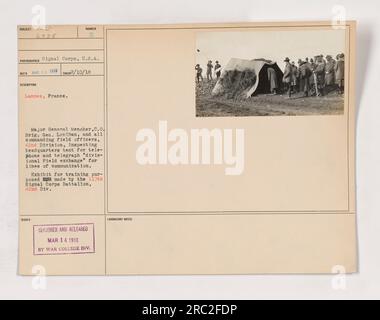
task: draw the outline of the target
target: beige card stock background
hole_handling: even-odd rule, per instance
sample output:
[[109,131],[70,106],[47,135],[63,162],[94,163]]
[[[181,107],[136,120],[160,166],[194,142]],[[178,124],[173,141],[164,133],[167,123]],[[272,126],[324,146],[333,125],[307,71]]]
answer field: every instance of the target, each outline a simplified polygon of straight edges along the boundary
[[[98,165],[105,173],[106,181],[90,190],[27,194],[23,187],[23,142],[20,138],[20,274],[32,274],[33,266],[42,265],[51,275],[86,274],[238,274],[263,273],[330,273],[336,265],[343,265],[347,272],[356,272],[355,192],[354,171],[354,89],[353,82],[355,54],[355,22],[348,23],[346,33],[346,90],[344,114],[335,116],[294,116],[230,118],[195,118],[194,73],[196,34],[203,31],[212,32],[233,31],[330,29],[328,22],[298,23],[153,26],[112,26],[98,27],[106,37],[94,45],[104,48],[105,76],[102,81],[79,78],[38,80],[40,88],[52,91],[63,85],[70,94],[70,102],[29,105],[22,98],[30,89],[19,89],[20,119],[20,137],[31,126],[94,126],[105,125],[107,133],[105,143],[107,158]],[[167,120],[169,128],[245,128],[245,170],[241,176],[224,176],[224,166],[139,166],[135,159],[137,131],[142,128],[157,128],[159,120]],[[70,224],[95,223],[96,253],[83,255],[33,256],[33,225]],[[19,40],[19,48],[38,49],[42,41]],[[57,26],[59,30],[76,27]]]

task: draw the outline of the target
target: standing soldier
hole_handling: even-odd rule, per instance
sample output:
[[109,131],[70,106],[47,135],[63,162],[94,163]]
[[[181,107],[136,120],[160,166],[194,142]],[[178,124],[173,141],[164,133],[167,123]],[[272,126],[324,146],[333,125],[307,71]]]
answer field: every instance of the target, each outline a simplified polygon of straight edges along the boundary
[[269,81],[270,91],[273,95],[277,94],[278,90],[278,82],[277,75],[275,71],[272,67],[270,67],[267,69],[268,83]]
[[336,63],[335,67],[336,81],[338,85],[338,93],[343,94],[344,92],[344,70],[345,66],[344,59],[344,55],[343,53],[339,55],[338,56],[338,60]]
[[215,63],[214,70],[216,75],[217,81],[220,77],[221,73],[221,64],[220,66],[219,61],[216,61]]
[[196,77],[198,84],[200,81],[201,79],[203,82],[202,69],[198,63],[195,68],[196,72]]
[[292,65],[292,87],[294,91],[294,92],[298,91],[298,89],[297,85],[299,80],[298,77],[298,70],[297,65],[296,67],[294,60],[291,65]]
[[297,77],[298,79],[299,85],[298,89],[300,93],[301,92],[303,91],[304,83],[304,82],[301,76],[301,70],[300,68],[303,63],[306,63],[304,62],[300,59],[298,59],[298,66]]
[[325,67],[325,83],[326,89],[325,87],[326,93],[329,93],[334,85],[335,85],[335,60],[332,59],[332,56],[328,55],[327,54],[326,59],[327,61]]
[[283,83],[284,83],[287,90],[287,93],[289,98],[291,97],[292,89],[293,77],[292,66],[291,66],[289,58],[287,58],[283,61],[286,63],[284,71],[283,79]]
[[301,61],[300,64],[299,68],[300,82],[302,85],[301,92],[303,92],[305,97],[307,97],[309,96],[310,84],[310,79],[312,75],[312,72],[308,63],[306,62]]
[[316,69],[316,65],[313,58],[310,59],[309,67],[311,71],[311,74],[309,79],[309,83],[310,87],[311,95],[315,95],[316,93],[315,81],[314,74],[314,70]]
[[212,62],[210,59],[207,64],[207,70],[206,74],[207,78],[208,81],[212,80],[212,71],[213,67]]
[[324,60],[322,55],[321,55],[317,57],[317,63],[314,73],[316,76],[317,83],[315,84],[316,86],[316,91],[318,96],[322,96],[323,94],[325,83],[325,65]]

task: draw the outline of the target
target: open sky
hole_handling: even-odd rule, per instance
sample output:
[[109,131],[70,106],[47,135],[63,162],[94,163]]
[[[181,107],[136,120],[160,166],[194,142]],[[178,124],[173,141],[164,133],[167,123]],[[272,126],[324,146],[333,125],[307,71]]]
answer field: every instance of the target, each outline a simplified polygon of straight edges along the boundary
[[263,58],[270,60],[276,61],[281,69],[285,68],[283,61],[287,56],[293,61],[297,62],[299,58],[303,59],[321,54],[325,56],[329,54],[335,57],[339,53],[345,52],[345,30],[339,29],[330,29],[326,30],[321,30],[265,31],[234,31],[222,32],[218,31],[210,32],[199,32],[197,35],[197,44],[196,61],[200,64],[204,71],[208,60],[217,60],[221,63],[222,67],[232,58],[250,59]]

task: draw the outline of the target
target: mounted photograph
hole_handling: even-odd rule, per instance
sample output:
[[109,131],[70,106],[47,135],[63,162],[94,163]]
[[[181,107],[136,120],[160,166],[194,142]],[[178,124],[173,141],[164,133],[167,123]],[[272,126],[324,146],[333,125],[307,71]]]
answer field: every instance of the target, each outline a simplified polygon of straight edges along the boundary
[[345,92],[344,86],[346,53],[346,30],[333,28],[319,29],[310,28],[305,30],[233,31],[224,32],[216,31],[198,32],[196,43],[195,85],[196,105],[196,117],[251,116],[282,116],[305,115],[339,115],[344,114]]

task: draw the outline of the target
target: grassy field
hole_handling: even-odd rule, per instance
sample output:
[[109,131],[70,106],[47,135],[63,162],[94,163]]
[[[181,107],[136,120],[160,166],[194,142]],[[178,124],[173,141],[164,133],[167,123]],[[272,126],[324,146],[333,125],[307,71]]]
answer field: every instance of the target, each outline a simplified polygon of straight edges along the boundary
[[206,82],[206,80],[196,85],[196,115],[200,117],[247,116],[254,116],[315,115],[332,115],[343,114],[344,110],[344,99],[342,95],[338,95],[336,92],[332,92],[325,96],[321,97],[308,97],[304,98],[302,93],[295,94],[289,99],[286,94],[282,95],[266,95],[264,94],[251,97],[247,99],[227,99],[223,97],[214,97],[210,94],[215,84],[215,81]]

